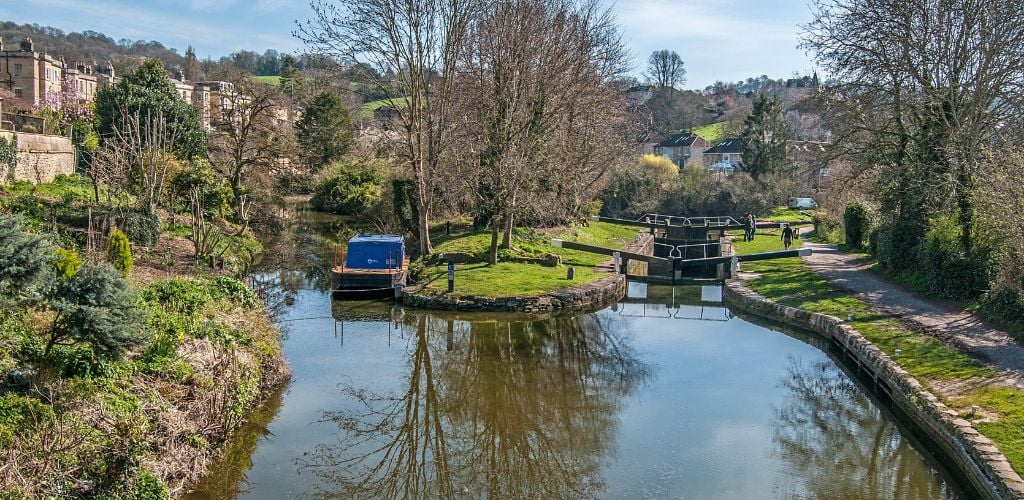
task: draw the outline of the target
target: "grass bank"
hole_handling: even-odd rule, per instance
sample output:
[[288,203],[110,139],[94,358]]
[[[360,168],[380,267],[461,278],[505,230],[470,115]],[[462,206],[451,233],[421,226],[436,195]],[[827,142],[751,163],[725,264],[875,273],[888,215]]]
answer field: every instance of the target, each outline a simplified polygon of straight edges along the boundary
[[[586,226],[550,231],[540,231],[517,229],[513,241],[513,249],[500,251],[498,265],[485,264],[491,236],[489,232],[469,232],[441,237],[436,241],[434,255],[455,254],[472,257],[473,262],[456,264],[455,288],[456,294],[489,297],[535,295],[593,281],[607,275],[594,269],[596,265],[608,261],[610,257],[579,251],[550,247],[550,240],[555,238],[614,248],[624,248],[637,237],[637,229],[607,223],[597,222]],[[447,290],[447,264],[439,259],[435,264],[417,263],[414,267],[414,275],[419,282],[427,284],[423,293],[441,293]],[[553,255],[558,257],[560,264],[556,266],[541,265],[539,261]],[[571,281],[566,278],[567,266],[575,267],[575,279]]]
[[[47,353],[46,340],[55,322],[55,312],[46,306],[0,308],[0,450],[8,466],[0,467],[0,498],[60,498],[79,497],[160,499],[179,495],[202,474],[227,438],[289,373],[279,346],[279,333],[255,295],[244,283],[194,262],[189,241],[175,234],[181,228],[156,227],[158,243],[148,247],[132,243],[135,262],[127,283],[135,296],[130,307],[141,316],[140,343],[114,359],[99,357],[89,342],[55,346]],[[79,251],[85,262],[103,262],[105,251],[83,252],[86,209],[101,213],[88,180],[73,176],[38,185],[20,183],[0,187],[0,218],[21,215],[23,229],[46,236],[48,247]],[[258,244],[248,236],[237,236],[244,247],[258,253]]]
[[[950,406],[966,414],[966,409],[975,404],[981,409],[972,420],[976,428],[995,443],[1018,473],[1024,472],[1024,392],[1017,389],[985,385],[978,382],[997,376],[996,372],[931,336],[918,332],[896,319],[873,310],[868,303],[834,288],[822,277],[807,268],[799,257],[742,264],[742,271],[760,274],[758,278],[748,281],[747,285],[762,296],[784,305],[843,318],[852,316],[851,325]],[[734,248],[739,255],[783,249],[778,234],[763,234],[748,243],[734,238]],[[959,391],[952,387],[982,387]]]

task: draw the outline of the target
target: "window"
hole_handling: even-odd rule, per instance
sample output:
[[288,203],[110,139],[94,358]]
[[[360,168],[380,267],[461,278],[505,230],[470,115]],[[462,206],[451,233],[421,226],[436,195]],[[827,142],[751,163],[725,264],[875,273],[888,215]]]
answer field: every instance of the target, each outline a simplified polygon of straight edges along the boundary
[[14,76],[20,76],[22,69],[22,64],[14,64]]
[[23,89],[19,88],[15,88],[14,91],[14,93],[15,97],[19,98],[23,97]]
[[45,75],[45,80],[49,81],[51,77],[50,74],[50,69],[48,68],[46,68]]

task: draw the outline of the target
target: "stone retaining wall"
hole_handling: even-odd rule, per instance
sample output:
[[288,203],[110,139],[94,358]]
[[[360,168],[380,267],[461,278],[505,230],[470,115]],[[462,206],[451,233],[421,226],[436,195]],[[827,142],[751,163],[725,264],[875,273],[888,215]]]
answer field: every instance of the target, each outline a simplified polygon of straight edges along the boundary
[[591,311],[600,309],[617,301],[625,294],[626,280],[624,275],[611,274],[607,277],[582,285],[534,296],[484,297],[449,295],[428,295],[421,293],[405,294],[402,299],[403,305],[416,308],[443,310],[509,312],[547,313],[567,310],[578,311]]
[[969,482],[976,492],[987,498],[1001,498],[1024,499],[1024,483],[992,441],[979,433],[970,423],[928,391],[912,376],[851,326],[838,318],[778,304],[752,291],[740,279],[726,281],[724,299],[731,307],[815,333],[847,353],[856,363],[920,429],[927,433]]
[[[75,165],[75,152],[70,139],[66,137],[18,132],[17,137],[17,164],[12,172],[0,172],[0,182],[6,182],[10,180],[17,180],[38,183],[51,181],[60,174],[68,175],[74,173]],[[12,132],[0,132],[0,136],[6,140],[10,140]]]

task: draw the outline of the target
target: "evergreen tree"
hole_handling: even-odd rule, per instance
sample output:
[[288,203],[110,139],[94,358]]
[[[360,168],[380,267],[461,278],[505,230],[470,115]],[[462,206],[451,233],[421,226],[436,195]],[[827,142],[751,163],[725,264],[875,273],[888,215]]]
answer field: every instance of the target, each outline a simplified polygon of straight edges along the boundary
[[294,98],[295,90],[301,81],[301,77],[299,71],[296,67],[296,62],[294,57],[289,54],[285,54],[281,56],[280,68],[281,67],[279,75],[280,77],[279,84],[283,92],[288,96]]
[[42,292],[53,278],[53,269],[54,255],[43,236],[34,235],[22,229],[20,219],[15,217],[1,217],[0,222],[0,312],[10,310],[39,300]]
[[146,126],[156,126],[151,123],[159,114],[166,121],[167,129],[175,132],[174,154],[182,159],[189,160],[202,157],[206,152],[206,135],[201,124],[198,110],[190,103],[182,99],[169,79],[162,62],[152,59],[146,61],[133,73],[128,75],[116,84],[102,89],[95,95],[96,119],[100,136],[105,139],[115,136],[115,128],[124,126],[125,116],[137,113]]
[[196,80],[199,75],[199,63],[195,51],[191,45],[189,45],[185,54],[185,62],[183,72],[186,80]]
[[135,306],[136,296],[132,288],[119,272],[109,265],[83,267],[71,279],[60,282],[51,294],[50,303],[55,315],[44,355],[48,355],[55,345],[90,344],[96,357],[102,359],[119,359],[124,350],[141,343],[141,315]]
[[763,175],[783,171],[786,165],[786,143],[790,134],[789,129],[785,121],[784,111],[782,102],[775,96],[770,97],[762,93],[755,98],[751,114],[746,118],[741,136],[743,140],[743,167],[753,178],[757,179]]
[[125,233],[118,229],[114,229],[111,234],[108,246],[108,258],[116,269],[120,271],[126,276],[130,273],[133,263],[129,241]]
[[301,159],[310,169],[317,171],[345,155],[351,148],[354,141],[352,125],[348,110],[336,93],[325,91],[315,96],[305,109],[303,116],[296,125],[296,137],[302,149]]

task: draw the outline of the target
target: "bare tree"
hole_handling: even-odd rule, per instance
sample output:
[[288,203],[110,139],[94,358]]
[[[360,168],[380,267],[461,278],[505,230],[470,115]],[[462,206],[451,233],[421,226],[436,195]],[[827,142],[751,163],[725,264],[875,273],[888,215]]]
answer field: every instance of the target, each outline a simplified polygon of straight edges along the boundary
[[[592,157],[591,140],[603,143],[611,138],[599,134],[613,124],[623,125],[625,113],[605,114],[609,110],[622,110],[625,106],[611,82],[620,75],[624,66],[623,50],[613,18],[595,2],[580,3],[569,0],[528,0],[524,1],[497,1],[473,23],[461,60],[465,75],[459,79],[460,97],[456,111],[466,122],[463,132],[466,171],[463,178],[467,180],[491,224],[492,237],[489,260],[496,263],[499,234],[503,234],[502,247],[509,248],[514,221],[524,208],[549,208],[561,202],[579,202],[583,191],[598,180],[619,155]],[[612,142],[619,144],[627,142],[620,137]]]
[[981,145],[990,144],[1003,124],[1020,119],[1024,103],[1024,4],[1016,0],[819,0],[815,2],[815,18],[806,28],[804,44],[837,81],[827,107],[832,115],[838,144],[864,168],[880,170],[882,207],[901,227],[899,235],[909,238],[902,247],[911,248],[923,236],[928,217],[937,213],[957,215],[963,248],[970,252],[974,220],[972,193],[975,188]]
[[686,78],[685,79],[686,71],[683,60],[675,51],[663,50],[653,51],[648,60],[647,78],[656,86],[660,89],[674,89],[685,84]]
[[161,111],[132,112],[122,109],[112,137],[98,150],[90,174],[95,182],[102,179],[109,187],[108,202],[114,203],[109,193],[125,192],[135,181],[138,185],[138,200],[141,207],[153,214],[164,195],[170,169],[177,161],[174,152],[179,130],[169,125]]
[[250,191],[267,186],[273,174],[287,168],[290,164],[289,159],[294,153],[294,139],[289,118],[289,101],[276,87],[256,81],[249,75],[237,70],[233,70],[220,78],[234,84],[233,91],[224,92],[220,119],[214,124],[215,130],[210,136],[210,158],[212,166],[227,179],[232,195],[236,215],[245,222]]
[[418,235],[421,255],[429,254],[432,250],[429,232],[433,195],[435,171],[447,153],[455,124],[450,122],[450,107],[455,91],[454,75],[458,54],[469,23],[479,4],[478,0],[315,0],[312,4],[314,19],[300,25],[297,35],[314,51],[350,63],[363,81],[371,82],[390,95],[389,104],[395,111],[403,131],[399,151],[411,169],[415,183],[418,212]]

